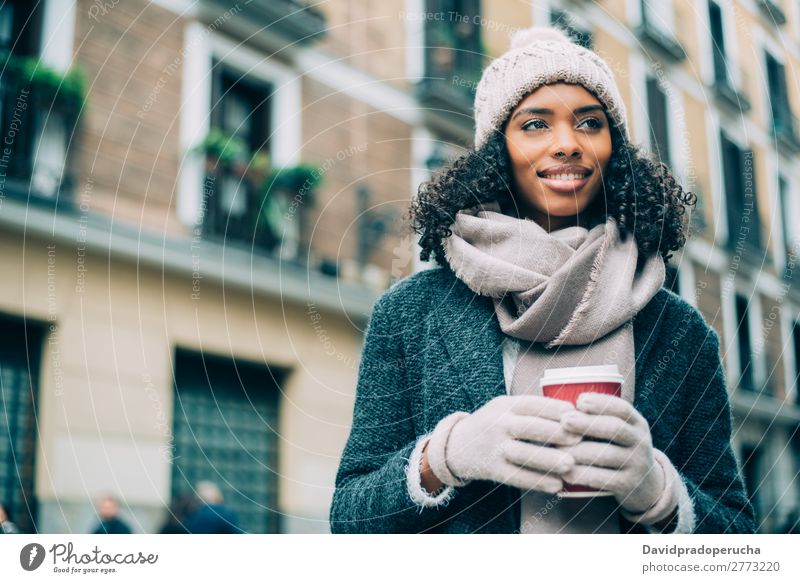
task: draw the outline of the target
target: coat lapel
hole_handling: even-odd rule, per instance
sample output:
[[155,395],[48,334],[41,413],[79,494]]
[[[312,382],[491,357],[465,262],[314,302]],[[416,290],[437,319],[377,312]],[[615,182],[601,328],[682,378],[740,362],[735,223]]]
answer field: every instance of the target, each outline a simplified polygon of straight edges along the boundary
[[[502,343],[504,336],[496,316],[493,302],[490,298],[476,294],[452,274],[452,285],[446,286],[445,295],[435,302],[433,324],[449,360],[442,365],[448,369],[447,377],[457,384],[476,409],[495,397],[506,393],[506,389],[503,369]],[[659,336],[662,322],[666,315],[669,293],[663,287],[634,318],[634,337],[637,379],[641,378],[645,362]]]
[[636,363],[635,367],[637,380],[642,378],[643,368],[649,354],[659,337],[661,325],[667,314],[667,305],[669,298],[669,292],[662,287],[650,301],[634,318],[634,339]]
[[435,308],[435,327],[449,360],[445,365],[449,368],[450,377],[457,383],[472,403],[474,410],[496,396],[503,395],[506,391],[503,371],[502,348],[503,335],[496,317],[493,301],[489,298],[475,294],[461,281],[454,278],[453,283],[447,290],[447,296]]

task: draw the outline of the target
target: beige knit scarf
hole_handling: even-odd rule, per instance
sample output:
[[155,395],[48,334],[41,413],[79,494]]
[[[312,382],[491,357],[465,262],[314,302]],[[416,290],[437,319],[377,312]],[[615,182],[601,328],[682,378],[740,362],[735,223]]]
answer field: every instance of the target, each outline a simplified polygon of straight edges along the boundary
[[[635,389],[635,360],[632,319],[649,301],[663,285],[665,274],[664,260],[657,254],[649,256],[637,271],[638,249],[633,235],[622,240],[615,220],[610,218],[590,229],[574,226],[548,233],[534,221],[505,216],[496,202],[457,212],[451,235],[444,242],[445,253],[453,272],[475,293],[493,298],[501,330],[522,343],[508,393],[541,395],[539,381],[545,369],[573,366],[617,364],[623,377],[622,397],[632,403]],[[544,519],[527,520],[529,532],[591,532],[587,526],[562,503],[563,517],[554,512]],[[523,532],[526,524],[525,508],[533,510],[547,499],[531,491],[523,497]],[[574,524],[558,525],[558,521],[566,518]],[[597,504],[608,504],[608,499],[596,498]]]

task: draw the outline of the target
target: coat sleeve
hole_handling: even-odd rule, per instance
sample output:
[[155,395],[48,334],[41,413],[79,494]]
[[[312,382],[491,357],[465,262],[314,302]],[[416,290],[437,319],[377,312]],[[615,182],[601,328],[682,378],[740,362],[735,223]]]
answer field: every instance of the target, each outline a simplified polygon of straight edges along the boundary
[[751,533],[755,531],[754,516],[731,444],[732,418],[724,372],[719,350],[719,335],[703,321],[698,334],[700,346],[684,380],[682,392],[686,422],[680,430],[679,448],[682,463],[679,470],[694,504],[694,533]]
[[452,493],[448,491],[447,500],[437,500],[435,504],[421,504],[412,500],[409,485],[410,462],[423,439],[415,434],[410,405],[410,388],[407,382],[406,368],[414,363],[406,360],[403,348],[401,313],[390,308],[390,290],[375,305],[367,329],[358,376],[352,426],[338,469],[330,514],[330,525],[332,533],[411,533],[423,531],[444,520],[444,510]]

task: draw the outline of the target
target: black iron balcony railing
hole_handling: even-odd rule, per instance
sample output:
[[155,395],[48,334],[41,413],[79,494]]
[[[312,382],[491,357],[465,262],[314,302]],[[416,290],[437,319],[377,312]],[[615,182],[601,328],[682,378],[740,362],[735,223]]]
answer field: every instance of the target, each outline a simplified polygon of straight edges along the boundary
[[767,19],[768,20],[776,25],[783,25],[787,22],[787,18],[785,12],[775,0],[758,0],[757,3],[762,12]]
[[279,243],[271,230],[261,228],[258,219],[259,209],[256,193],[257,185],[237,165],[222,162],[218,160],[208,159],[204,187],[204,200],[202,221],[203,233],[207,239],[238,247],[244,247],[255,253],[272,253]]
[[261,255],[272,255],[288,261],[303,261],[306,255],[308,238],[306,230],[308,208],[312,206],[315,186],[303,166],[268,173],[247,164],[222,160],[207,156],[202,217],[202,231],[205,238]]
[[673,60],[678,61],[684,60],[687,56],[684,50],[672,33],[667,30],[657,22],[653,22],[648,15],[649,10],[646,4],[645,0],[641,0],[641,22],[636,29],[636,33],[641,39],[657,49],[662,53]]
[[800,152],[800,138],[798,135],[798,127],[797,118],[791,112],[784,110],[777,115],[773,114],[773,128],[775,133],[775,137],[780,141],[782,145],[788,148],[794,152]]
[[733,230],[729,235],[728,242],[726,247],[729,254],[733,257],[744,262],[754,268],[763,268],[763,266],[769,259],[767,252],[761,241],[760,226],[759,228],[754,221],[746,226],[740,224],[736,224],[732,227],[729,223],[729,230]]
[[[764,264],[769,259],[767,251],[762,243],[760,219],[757,206],[753,206],[736,209],[729,209],[728,218],[728,238],[726,247],[729,254],[738,261],[742,261],[754,268],[762,269]],[[731,203],[730,197],[727,203]]]
[[302,0],[252,0],[237,10],[238,5],[231,7],[233,3],[220,0],[201,0],[212,14],[220,13],[218,20],[223,24],[229,17],[244,18],[259,25],[263,31],[280,35],[292,43],[303,44],[318,40],[324,36],[326,29],[326,21],[324,15],[310,2]]
[[2,145],[0,149],[0,177],[3,195],[25,200],[31,203],[71,205],[74,176],[72,169],[70,144],[74,138],[83,102],[77,91],[69,96],[63,88],[63,81],[51,77],[50,73],[31,70],[31,61],[27,63],[6,56],[0,63],[4,70],[0,83],[0,126]]
[[747,77],[745,71],[739,70],[740,81],[736,85],[732,80],[727,61],[724,56],[715,54],[714,65],[714,91],[717,98],[724,104],[738,112],[745,113],[751,109],[752,105],[742,88],[749,86]]

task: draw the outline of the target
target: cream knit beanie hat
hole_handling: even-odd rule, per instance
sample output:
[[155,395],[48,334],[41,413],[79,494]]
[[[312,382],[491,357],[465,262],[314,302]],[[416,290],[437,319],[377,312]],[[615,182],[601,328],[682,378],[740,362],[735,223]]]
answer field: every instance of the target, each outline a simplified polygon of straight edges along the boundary
[[541,86],[559,81],[581,85],[592,93],[606,108],[610,122],[615,125],[628,137],[625,107],[611,70],[607,63],[594,52],[574,43],[560,29],[548,27],[533,27],[516,31],[512,37],[510,50],[496,59],[484,70],[476,91],[474,110],[476,125],[475,148],[483,146],[494,131],[499,131],[509,114],[526,95]]

